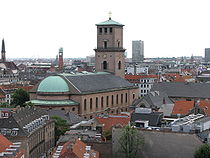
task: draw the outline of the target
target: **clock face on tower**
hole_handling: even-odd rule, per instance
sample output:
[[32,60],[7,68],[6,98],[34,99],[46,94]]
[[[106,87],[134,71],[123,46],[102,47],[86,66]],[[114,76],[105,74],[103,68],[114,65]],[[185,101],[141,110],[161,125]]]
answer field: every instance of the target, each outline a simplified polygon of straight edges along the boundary
[[103,58],[106,58],[108,56],[105,54],[104,53]]

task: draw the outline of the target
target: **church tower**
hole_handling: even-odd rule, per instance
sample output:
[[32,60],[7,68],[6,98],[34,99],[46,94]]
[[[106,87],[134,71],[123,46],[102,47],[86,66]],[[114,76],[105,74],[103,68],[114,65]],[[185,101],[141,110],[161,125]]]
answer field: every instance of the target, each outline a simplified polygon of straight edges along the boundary
[[63,59],[63,49],[62,46],[59,50],[58,63],[59,71],[62,71],[63,69],[64,64]]
[[5,47],[4,38],[2,41],[2,45],[1,56],[1,60],[2,62],[6,62],[6,54]]
[[95,67],[97,72],[105,71],[106,72],[110,72],[117,76],[124,78],[125,70],[124,66],[125,62],[125,59],[124,54],[125,50],[123,47],[123,25],[111,19],[110,15],[109,20],[96,24],[97,28],[97,47],[95,50],[95,57],[96,63]]

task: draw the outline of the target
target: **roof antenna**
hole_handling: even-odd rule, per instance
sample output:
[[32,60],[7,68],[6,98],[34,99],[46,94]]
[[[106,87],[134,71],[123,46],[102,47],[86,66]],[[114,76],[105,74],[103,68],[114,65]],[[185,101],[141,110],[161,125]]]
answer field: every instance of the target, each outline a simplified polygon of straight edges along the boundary
[[109,12],[109,20],[111,20],[111,14],[112,14],[110,10]]

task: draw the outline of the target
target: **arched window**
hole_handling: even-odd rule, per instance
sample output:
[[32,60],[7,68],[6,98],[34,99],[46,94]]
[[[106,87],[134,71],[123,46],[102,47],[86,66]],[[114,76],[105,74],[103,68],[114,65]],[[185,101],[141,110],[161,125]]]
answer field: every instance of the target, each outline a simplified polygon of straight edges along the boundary
[[107,48],[107,41],[105,41],[103,42],[104,46],[103,44],[104,48]]
[[98,97],[96,97],[96,108],[98,108]]
[[123,102],[123,94],[121,94],[121,105]]
[[106,104],[108,108],[109,102],[109,96],[107,96],[106,99]]
[[103,69],[106,70],[108,69],[108,66],[107,61],[103,61]]
[[87,107],[87,101],[88,100],[84,99],[84,108],[85,112],[87,108],[86,105]]
[[103,95],[101,98],[101,108],[103,108]]
[[118,95],[117,93],[116,100],[116,104],[118,104]]
[[114,96],[112,95],[111,103],[113,107],[114,101]]
[[135,93],[133,93],[133,100],[135,97]]
[[90,110],[92,110],[92,98],[90,98]]
[[121,61],[119,61],[118,64],[118,69],[121,69]]

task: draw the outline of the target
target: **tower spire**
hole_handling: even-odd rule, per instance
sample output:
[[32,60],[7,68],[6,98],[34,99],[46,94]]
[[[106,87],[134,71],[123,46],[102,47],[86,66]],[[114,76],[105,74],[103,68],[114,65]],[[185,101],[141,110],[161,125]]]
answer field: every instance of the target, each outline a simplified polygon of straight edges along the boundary
[[2,39],[2,48],[1,53],[2,59],[1,59],[4,63],[6,60],[6,56],[5,55],[6,51],[5,50],[5,46],[4,39]]
[[2,39],[2,51],[0,52],[5,52],[5,46],[4,39]]

